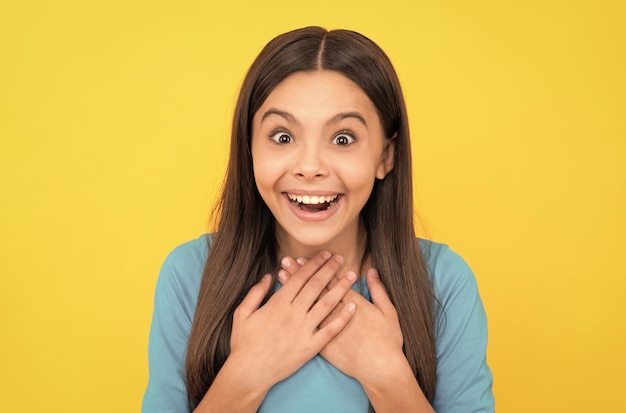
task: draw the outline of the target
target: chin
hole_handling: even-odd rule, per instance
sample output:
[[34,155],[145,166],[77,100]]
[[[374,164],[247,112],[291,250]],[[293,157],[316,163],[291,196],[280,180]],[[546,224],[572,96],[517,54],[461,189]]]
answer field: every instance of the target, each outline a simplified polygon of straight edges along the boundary
[[320,235],[319,236],[313,235],[308,235],[306,236],[289,236],[290,242],[296,244],[303,246],[303,247],[316,248],[322,249],[328,246],[332,243],[332,239],[328,236]]
[[329,249],[336,238],[338,234],[334,233],[328,233],[328,231],[319,231],[301,230],[299,231],[284,231],[282,235],[283,241],[289,245],[296,247],[310,248],[318,250]]

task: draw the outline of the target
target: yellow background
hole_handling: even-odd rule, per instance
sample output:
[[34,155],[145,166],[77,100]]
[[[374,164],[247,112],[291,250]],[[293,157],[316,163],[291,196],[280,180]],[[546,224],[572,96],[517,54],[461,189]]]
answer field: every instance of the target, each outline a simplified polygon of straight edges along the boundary
[[2,1],[0,10],[0,412],[138,412],[147,378],[147,343],[154,285],[162,260],[173,247],[206,231],[208,213],[224,172],[230,118],[238,86],[249,64],[264,44],[278,33],[309,24],[356,29],[378,42],[390,55],[401,77],[408,103],[414,142],[417,204],[425,225],[421,233],[449,244],[464,256],[475,271],[489,319],[490,335],[488,357],[495,379],[496,406],[499,412],[626,412],[626,274],[623,249],[626,231],[625,6],[621,1],[322,1],[195,2],[191,1]]

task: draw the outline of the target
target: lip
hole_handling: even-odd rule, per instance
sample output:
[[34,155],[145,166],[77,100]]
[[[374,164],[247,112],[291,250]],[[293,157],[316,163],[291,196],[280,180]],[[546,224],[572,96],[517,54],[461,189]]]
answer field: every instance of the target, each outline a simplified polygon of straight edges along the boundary
[[[330,219],[337,211],[340,206],[343,196],[343,194],[309,191],[289,191],[282,193],[283,198],[287,204],[288,209],[301,221],[312,222],[321,222]],[[303,210],[293,204],[289,198],[288,193],[291,194],[315,196],[330,196],[337,195],[336,204],[331,208],[317,212],[311,212]]]
[[343,195],[340,193],[336,192],[332,192],[317,190],[287,190],[282,193],[284,195],[290,194],[295,195],[300,195],[305,196],[303,195],[314,196],[328,196]]

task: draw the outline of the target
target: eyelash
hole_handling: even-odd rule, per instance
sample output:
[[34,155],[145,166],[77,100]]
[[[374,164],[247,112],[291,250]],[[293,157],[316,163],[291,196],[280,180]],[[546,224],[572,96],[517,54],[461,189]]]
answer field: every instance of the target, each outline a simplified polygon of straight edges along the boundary
[[[341,146],[348,146],[355,142],[356,138],[353,133],[352,133],[348,131],[341,131],[336,134],[335,135],[332,140],[334,144]],[[342,144],[335,143],[338,137],[343,137],[341,136],[349,138],[348,139],[348,143]]]
[[[272,130],[269,134],[269,139],[275,143],[279,145],[287,144],[292,142],[293,138],[290,133],[282,129],[278,129],[276,130]],[[281,136],[282,136],[285,135],[289,137],[290,141],[291,142],[280,142],[279,140]]]
[[[294,138],[290,133],[283,129],[279,129],[270,131],[269,135],[269,139],[278,145],[282,145],[292,143]],[[355,142],[356,138],[352,132],[346,131],[341,131],[334,135],[331,141],[334,144],[340,146],[348,146]],[[336,143],[336,139],[340,137],[346,137],[349,142],[342,144]],[[281,142],[280,140],[282,136],[286,136],[291,140],[288,142]]]

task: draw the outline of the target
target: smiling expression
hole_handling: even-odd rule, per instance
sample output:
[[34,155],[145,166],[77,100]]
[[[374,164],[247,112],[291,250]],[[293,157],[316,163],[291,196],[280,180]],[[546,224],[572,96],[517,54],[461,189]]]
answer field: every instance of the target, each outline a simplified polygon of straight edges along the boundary
[[374,104],[359,86],[338,72],[323,70],[294,73],[279,83],[253,117],[252,150],[255,181],[260,194],[277,221],[277,236],[281,250],[287,251],[325,248],[336,252],[358,242],[360,212],[370,196],[376,178],[383,179],[393,167],[393,141],[385,138],[380,118]]

